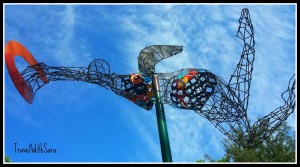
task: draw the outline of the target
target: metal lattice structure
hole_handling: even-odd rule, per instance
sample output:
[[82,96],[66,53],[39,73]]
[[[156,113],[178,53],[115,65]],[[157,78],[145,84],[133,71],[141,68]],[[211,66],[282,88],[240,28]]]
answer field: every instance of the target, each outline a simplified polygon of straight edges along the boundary
[[[49,66],[43,63],[38,63],[27,67],[21,74],[22,78],[14,76],[13,71],[10,75],[15,85],[20,87],[19,92],[25,97],[20,90],[26,89],[34,95],[36,91],[48,83],[54,81],[80,81],[95,84],[110,90],[117,94],[126,98],[141,107],[147,110],[152,109],[155,100],[153,100],[152,75],[157,75],[160,85],[160,93],[162,97],[162,102],[177,108],[189,110],[193,110],[198,114],[208,120],[225,135],[245,147],[251,147],[256,145],[264,140],[274,132],[288,117],[295,110],[295,77],[293,76],[290,81],[287,90],[281,95],[284,101],[284,105],[279,107],[264,117],[259,119],[251,125],[248,119],[247,111],[252,77],[253,65],[255,58],[255,50],[254,31],[250,16],[248,9],[243,9],[239,21],[238,31],[236,36],[243,41],[243,48],[240,59],[233,74],[228,83],[218,76],[208,70],[191,68],[179,70],[171,73],[155,73],[155,65],[162,60],[182,52],[183,46],[167,45],[155,45],[144,48],[140,53],[138,59],[140,73],[136,73],[127,75],[120,75],[110,72],[110,68],[109,63],[102,59],[95,59],[86,67],[59,67]],[[27,101],[31,103],[30,96]]]

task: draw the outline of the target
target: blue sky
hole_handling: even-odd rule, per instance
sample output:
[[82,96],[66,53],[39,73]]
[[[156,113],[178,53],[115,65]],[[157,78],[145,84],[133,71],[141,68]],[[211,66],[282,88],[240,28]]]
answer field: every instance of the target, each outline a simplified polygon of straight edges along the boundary
[[[242,41],[235,37],[241,10],[245,7],[249,9],[255,33],[256,53],[248,112],[252,121],[267,114],[282,105],[281,94],[286,89],[289,80],[296,70],[295,58],[295,5],[178,5],[166,4],[164,5],[5,5],[4,45],[8,40],[16,40],[25,45],[38,61],[53,66],[80,66],[87,67],[90,61],[96,58],[103,58],[110,63],[111,71],[120,74],[126,74],[138,72],[137,56],[142,49],[147,46],[160,44],[175,45],[183,45],[183,52],[159,63],[156,68],[156,72],[172,72],[179,69],[188,68],[199,68],[206,69],[220,76],[228,81],[238,62],[243,46]],[[161,162],[161,157],[155,110],[145,111],[124,98],[96,85],[80,82],[51,82],[36,93],[33,104],[28,104],[18,93],[9,77],[5,64],[3,64],[4,76],[4,132],[4,152],[15,162]],[[174,162],[194,162],[199,159],[203,159],[203,154],[208,154],[217,159],[221,158],[224,153],[222,140],[226,137],[209,122],[192,111],[177,109],[165,104],[165,109],[172,154]],[[47,148],[55,148],[58,152],[51,154],[36,154],[14,153],[14,143],[21,147],[27,147],[31,143],[47,143]],[[15,59],[19,71],[24,70],[27,64],[20,58]],[[295,130],[296,126],[295,113],[288,118],[288,125]]]

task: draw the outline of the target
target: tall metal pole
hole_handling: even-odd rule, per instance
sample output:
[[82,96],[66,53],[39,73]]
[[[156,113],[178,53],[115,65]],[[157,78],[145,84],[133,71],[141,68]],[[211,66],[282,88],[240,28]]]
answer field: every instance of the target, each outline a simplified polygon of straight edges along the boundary
[[161,149],[162,157],[163,162],[172,162],[172,158],[169,140],[168,134],[166,121],[165,116],[163,102],[162,104],[160,93],[159,82],[157,76],[158,75],[153,75],[153,85],[155,93],[156,103],[155,105],[156,109],[157,123],[158,121],[158,128],[160,140]]

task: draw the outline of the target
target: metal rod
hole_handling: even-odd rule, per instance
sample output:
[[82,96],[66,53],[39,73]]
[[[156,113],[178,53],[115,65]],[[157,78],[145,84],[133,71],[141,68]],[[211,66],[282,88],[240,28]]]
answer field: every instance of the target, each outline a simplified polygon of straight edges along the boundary
[[160,91],[159,87],[159,83],[158,79],[156,75],[153,75],[153,85],[155,93],[156,101],[155,108],[156,106],[156,113],[158,125],[158,128],[160,140],[161,149],[162,157],[163,162],[172,162],[172,158],[169,140],[168,134],[166,121],[165,116],[163,103],[161,101]]

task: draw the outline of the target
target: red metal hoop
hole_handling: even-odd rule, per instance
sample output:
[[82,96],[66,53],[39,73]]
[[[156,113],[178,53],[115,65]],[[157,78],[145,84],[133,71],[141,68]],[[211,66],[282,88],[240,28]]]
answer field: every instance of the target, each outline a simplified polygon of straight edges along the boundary
[[[9,74],[14,84],[18,91],[27,102],[31,104],[33,101],[33,94],[32,87],[26,83],[24,79],[18,70],[17,70],[14,59],[17,55],[23,58],[30,66],[34,65],[38,63],[28,50],[21,44],[15,41],[8,41],[8,42],[5,47],[5,60]],[[45,73],[43,69],[35,69],[39,75],[40,78],[43,82],[48,83],[48,79],[46,78]]]

